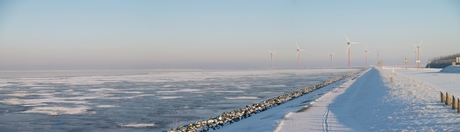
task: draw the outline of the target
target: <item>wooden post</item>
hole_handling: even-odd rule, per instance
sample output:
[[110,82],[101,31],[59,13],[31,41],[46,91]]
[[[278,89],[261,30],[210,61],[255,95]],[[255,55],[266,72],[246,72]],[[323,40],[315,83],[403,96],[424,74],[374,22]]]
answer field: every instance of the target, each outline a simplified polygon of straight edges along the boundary
[[[457,106],[460,105],[459,102],[460,104],[460,99],[457,99]],[[460,107],[457,107],[457,113],[460,113]]]
[[452,107],[453,111],[454,110],[458,108],[458,102],[456,102],[456,100],[454,96],[452,96],[452,104],[453,102]]
[[[450,96],[447,96],[446,105],[448,105],[448,106],[452,104],[452,100]],[[447,92],[446,95],[448,95]]]
[[445,99],[444,100],[446,105],[447,105],[448,93],[449,92],[446,92]]
[[394,78],[390,77],[390,82],[393,83],[393,79]]
[[449,99],[449,95],[448,92],[446,92],[445,105],[448,105],[449,100],[448,102]]
[[446,99],[443,93],[443,92],[440,91],[441,99],[442,104],[444,101],[445,103],[445,99]]

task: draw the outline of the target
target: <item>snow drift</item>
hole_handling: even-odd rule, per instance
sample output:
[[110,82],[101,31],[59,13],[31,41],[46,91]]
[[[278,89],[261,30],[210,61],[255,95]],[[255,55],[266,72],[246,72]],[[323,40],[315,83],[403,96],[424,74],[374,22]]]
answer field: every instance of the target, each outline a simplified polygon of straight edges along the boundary
[[453,66],[452,65],[447,67],[446,67],[439,72],[450,73],[460,73],[460,66],[459,65]]

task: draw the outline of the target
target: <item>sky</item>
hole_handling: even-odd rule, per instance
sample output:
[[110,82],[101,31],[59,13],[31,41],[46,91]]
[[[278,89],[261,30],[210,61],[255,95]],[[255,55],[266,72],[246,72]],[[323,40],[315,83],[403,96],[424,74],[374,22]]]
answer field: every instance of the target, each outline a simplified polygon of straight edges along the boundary
[[274,57],[274,68],[297,68],[296,43],[306,51],[300,53],[301,67],[310,68],[330,67],[330,57],[328,52],[334,52],[334,67],[347,67],[347,41],[344,34],[352,41],[361,42],[351,46],[351,66],[365,66],[365,45],[371,53],[368,54],[369,64],[377,64],[377,50],[385,65],[403,65],[406,57],[412,65],[415,61],[415,45],[422,41],[421,61],[423,66],[431,58],[460,52],[460,1],[450,0],[441,1],[425,0],[388,1],[360,0],[338,1],[316,1],[288,0],[284,1],[264,0],[247,1],[243,0],[196,1],[164,0],[69,0],[65,1],[57,0],[0,0],[0,70],[83,70],[112,69],[203,69],[270,68],[270,54],[267,50],[278,51]]

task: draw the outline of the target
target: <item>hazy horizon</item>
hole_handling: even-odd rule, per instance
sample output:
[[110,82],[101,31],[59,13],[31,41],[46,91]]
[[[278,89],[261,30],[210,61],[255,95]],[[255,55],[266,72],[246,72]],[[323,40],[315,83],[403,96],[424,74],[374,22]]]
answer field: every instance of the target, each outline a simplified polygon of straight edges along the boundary
[[184,1],[119,1],[97,0],[68,1],[48,0],[40,1],[22,0],[18,1],[0,1],[0,70],[92,70],[107,69],[111,70],[124,69],[229,69],[270,68],[270,54],[267,50],[278,51],[274,56],[274,68],[297,68],[296,43],[307,52],[301,52],[301,67],[314,68],[329,67],[330,56],[327,52],[334,52],[334,67],[347,67],[346,42],[345,33],[351,41],[359,41],[359,45],[351,45],[352,67],[365,67],[365,45],[369,50],[369,64],[377,64],[377,49],[385,65],[403,65],[405,57],[412,66],[415,61],[415,46],[422,40],[421,66],[425,65],[428,59],[460,52],[460,2],[452,0],[442,1],[415,0],[405,1],[306,1]]

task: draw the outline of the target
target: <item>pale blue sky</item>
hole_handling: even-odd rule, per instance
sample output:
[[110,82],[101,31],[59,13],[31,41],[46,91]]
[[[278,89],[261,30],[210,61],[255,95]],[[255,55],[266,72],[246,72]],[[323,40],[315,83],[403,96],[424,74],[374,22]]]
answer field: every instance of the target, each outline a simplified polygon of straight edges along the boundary
[[376,49],[379,49],[381,59],[388,65],[402,64],[405,57],[414,62],[414,44],[418,44],[423,38],[422,51],[422,64],[432,57],[460,52],[460,1],[450,1],[417,0],[411,1],[294,1],[237,1],[233,0],[217,1],[145,1],[73,0],[66,1],[56,0],[29,0],[7,1],[0,0],[0,70],[39,70],[56,69],[60,70],[87,69],[145,69],[170,68],[270,68],[270,55],[267,50],[278,51],[275,55],[274,67],[295,68],[297,65],[295,41],[306,51],[301,53],[301,67],[329,67],[329,56],[327,52],[336,52],[334,59],[335,66],[345,67],[347,63],[345,33],[353,41],[360,41],[360,45],[351,45],[352,66],[365,66],[364,45],[372,52],[369,56],[369,63],[373,64],[377,63]]

